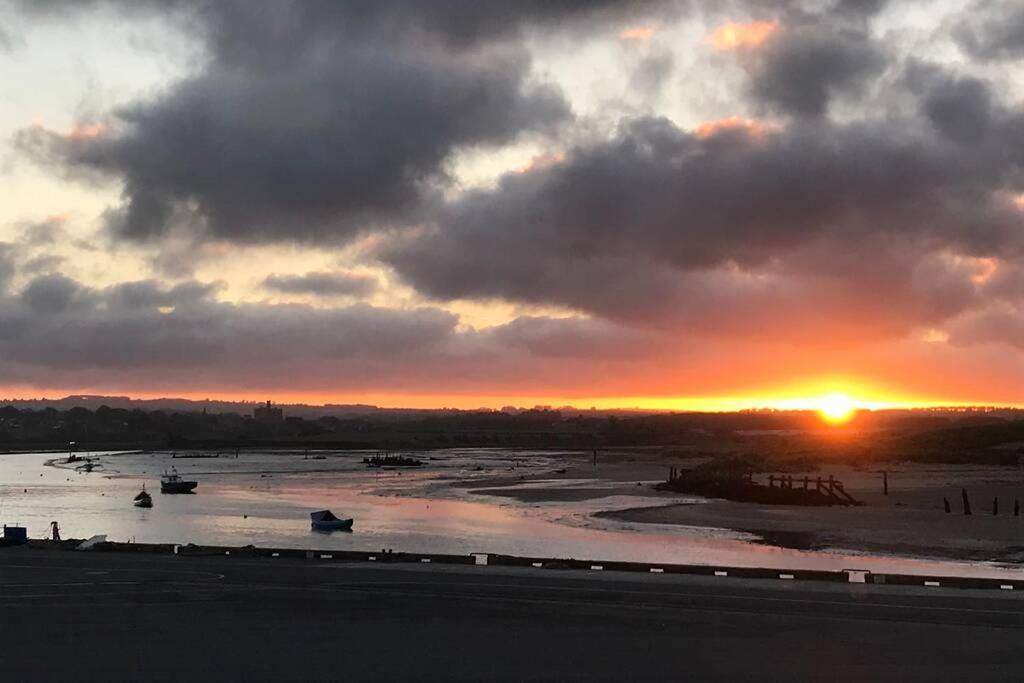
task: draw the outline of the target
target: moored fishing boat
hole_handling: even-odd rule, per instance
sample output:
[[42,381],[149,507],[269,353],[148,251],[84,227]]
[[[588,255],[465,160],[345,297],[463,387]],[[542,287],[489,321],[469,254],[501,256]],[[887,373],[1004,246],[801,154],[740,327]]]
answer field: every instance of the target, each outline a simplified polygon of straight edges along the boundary
[[311,527],[315,530],[325,531],[342,530],[351,530],[353,519],[341,519],[336,516],[329,510],[323,510],[310,513],[311,523]]
[[134,506],[142,508],[151,508],[153,505],[151,496],[143,487],[142,491],[134,497],[133,502]]
[[166,470],[161,480],[161,493],[168,494],[187,494],[192,492],[197,486],[199,482],[187,480],[183,480],[178,473],[176,468],[172,467],[169,473]]

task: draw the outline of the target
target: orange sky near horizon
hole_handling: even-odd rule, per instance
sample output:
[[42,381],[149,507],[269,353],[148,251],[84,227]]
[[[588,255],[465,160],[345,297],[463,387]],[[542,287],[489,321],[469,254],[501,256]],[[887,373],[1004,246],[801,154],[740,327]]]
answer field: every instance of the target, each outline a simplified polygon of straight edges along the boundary
[[44,390],[21,387],[0,387],[0,396],[10,399],[59,398],[68,395],[91,395],[126,396],[136,399],[179,398],[196,401],[238,401],[261,402],[268,400],[288,404],[327,405],[363,404],[386,408],[434,409],[499,409],[506,406],[525,408],[540,406],[556,407],[569,406],[582,410],[593,408],[600,410],[631,409],[667,411],[724,412],[761,409],[792,410],[827,410],[837,402],[853,411],[950,407],[1024,407],[1024,403],[980,401],[878,394],[863,386],[834,384],[817,386],[812,385],[785,393],[739,396],[576,396],[404,393],[365,392],[361,393],[301,392],[280,391],[174,392],[117,391],[89,388]]

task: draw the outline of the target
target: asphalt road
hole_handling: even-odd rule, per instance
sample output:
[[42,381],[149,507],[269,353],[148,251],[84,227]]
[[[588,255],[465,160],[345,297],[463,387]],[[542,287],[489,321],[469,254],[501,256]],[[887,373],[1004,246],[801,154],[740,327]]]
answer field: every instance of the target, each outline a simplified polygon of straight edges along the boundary
[[309,560],[86,553],[0,548],[0,681],[92,680],[390,680],[866,680],[937,681],[1024,680],[1024,595],[990,591],[509,568],[354,564]]

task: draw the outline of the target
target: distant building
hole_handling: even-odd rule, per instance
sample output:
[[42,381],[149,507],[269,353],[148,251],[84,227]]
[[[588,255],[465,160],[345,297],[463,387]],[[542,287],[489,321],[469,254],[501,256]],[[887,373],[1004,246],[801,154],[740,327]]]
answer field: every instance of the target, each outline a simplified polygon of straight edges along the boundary
[[257,405],[254,409],[254,419],[260,422],[271,423],[278,423],[283,421],[284,417],[282,408],[274,405],[268,400],[265,405]]

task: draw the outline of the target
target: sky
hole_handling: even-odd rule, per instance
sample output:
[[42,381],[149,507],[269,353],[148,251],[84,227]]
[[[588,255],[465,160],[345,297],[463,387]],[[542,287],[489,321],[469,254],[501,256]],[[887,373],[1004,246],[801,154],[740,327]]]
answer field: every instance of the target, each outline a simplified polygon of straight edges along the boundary
[[498,0],[257,1],[0,0],[0,397],[85,393],[255,399],[426,407],[545,405],[721,410],[754,407],[806,407],[838,394],[864,407],[1024,403],[1024,3],[1007,0],[739,0],[711,3],[682,0]]

